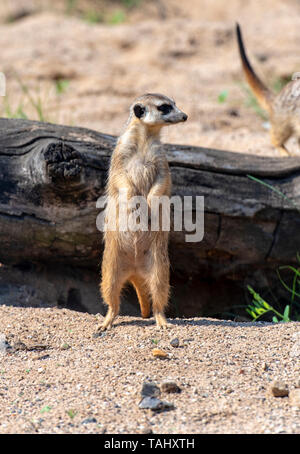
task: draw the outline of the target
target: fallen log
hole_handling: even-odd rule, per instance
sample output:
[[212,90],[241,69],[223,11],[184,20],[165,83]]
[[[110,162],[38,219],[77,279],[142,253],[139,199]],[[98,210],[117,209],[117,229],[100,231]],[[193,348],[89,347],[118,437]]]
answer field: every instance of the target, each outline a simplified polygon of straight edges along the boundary
[[[270,158],[197,147],[165,144],[164,148],[171,168],[173,185],[173,195],[186,196],[204,196],[204,239],[200,242],[185,242],[186,232],[170,232],[170,253],[174,299],[173,312],[188,315],[214,312],[217,305],[212,302],[217,299],[222,307],[238,301],[243,296],[246,282],[259,272],[259,279],[270,279],[270,272],[282,264],[292,264],[296,262],[296,254],[300,249],[300,217],[297,209],[300,205],[300,158]],[[24,120],[0,119],[0,262],[12,269],[24,272],[33,266],[51,270],[51,276],[68,269],[79,276],[93,275],[97,282],[102,251],[102,235],[96,227],[96,220],[100,210],[96,206],[97,199],[103,195],[111,153],[116,143],[115,137],[82,128],[61,126]],[[99,299],[96,289],[87,304],[83,295],[79,304],[93,312],[91,299],[95,298],[95,309]],[[274,190],[258,182],[257,178],[272,186]]]

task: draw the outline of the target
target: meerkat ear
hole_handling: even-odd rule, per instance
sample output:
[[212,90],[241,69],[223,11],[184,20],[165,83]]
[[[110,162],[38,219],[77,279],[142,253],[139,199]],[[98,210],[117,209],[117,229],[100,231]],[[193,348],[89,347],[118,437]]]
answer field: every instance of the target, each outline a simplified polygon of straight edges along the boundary
[[134,113],[135,114],[137,118],[141,118],[144,115],[145,111],[145,107],[141,106],[143,105],[137,104],[133,107]]

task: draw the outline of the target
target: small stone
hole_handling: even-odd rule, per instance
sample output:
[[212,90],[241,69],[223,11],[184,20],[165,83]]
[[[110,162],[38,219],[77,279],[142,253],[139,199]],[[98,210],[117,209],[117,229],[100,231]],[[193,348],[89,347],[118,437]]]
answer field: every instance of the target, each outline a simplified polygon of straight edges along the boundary
[[164,351],[160,349],[156,348],[152,350],[152,354],[155,358],[156,357],[163,359],[168,357],[168,354]]
[[88,418],[87,418],[82,421],[81,424],[84,424],[97,423],[97,422],[96,418],[92,417]]
[[161,400],[155,397],[146,397],[142,399],[142,400],[139,404],[139,408],[142,409],[150,409],[153,411],[160,411],[164,410],[173,409],[175,406],[171,403],[164,401]]
[[7,342],[5,335],[1,335],[0,333],[0,355],[1,353],[5,354],[7,351],[12,349],[11,345]]
[[300,388],[296,388],[296,389],[291,390],[289,394],[289,401],[291,406],[299,407],[300,409]]
[[33,358],[35,360],[42,360],[47,359],[51,356],[48,354],[44,354],[46,355],[38,355]]
[[160,390],[158,386],[155,383],[151,382],[144,382],[142,388],[141,394],[143,398],[146,397],[158,397],[160,394]]
[[177,338],[175,338],[170,341],[170,345],[175,348],[179,347],[179,339]]
[[180,393],[181,391],[180,387],[173,381],[165,380],[161,385],[161,390],[162,392],[173,393]]
[[146,435],[147,434],[151,434],[153,433],[152,428],[148,426],[149,427],[144,428],[141,433]]
[[103,331],[96,331],[92,336],[94,339],[99,338],[105,337],[107,334],[107,332]]
[[275,381],[271,384],[270,388],[271,394],[275,397],[285,397],[289,395],[289,393],[288,386],[284,383],[281,381]]
[[14,352],[19,351],[24,351],[28,350],[27,346],[22,342],[19,340],[18,340],[14,343],[12,348]]

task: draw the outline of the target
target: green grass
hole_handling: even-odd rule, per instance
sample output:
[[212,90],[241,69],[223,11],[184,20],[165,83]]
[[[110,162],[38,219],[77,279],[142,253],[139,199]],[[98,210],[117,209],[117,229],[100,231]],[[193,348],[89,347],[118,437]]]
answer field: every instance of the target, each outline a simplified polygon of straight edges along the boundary
[[139,6],[143,0],[124,0],[114,1],[114,5],[118,8],[112,11],[111,6],[111,2],[106,1],[101,3],[93,2],[86,2],[86,4],[82,4],[77,0],[65,0],[65,14],[76,16],[92,25],[100,23],[104,23],[112,25],[120,24],[126,21],[127,17],[127,12]]
[[[269,313],[273,313],[272,321],[275,323],[284,322],[296,321],[300,321],[300,313],[290,304],[286,304],[281,312],[273,307],[267,302],[256,292],[255,292],[251,286],[247,286],[248,289],[252,296],[252,303],[246,307],[246,312],[252,317],[253,321],[257,321],[260,317],[264,316]],[[291,313],[293,309],[293,314]]]
[[28,118],[26,114],[23,109],[23,103],[19,103],[19,104],[16,110],[13,111],[10,105],[7,97],[5,97],[4,102],[4,114],[6,118],[17,118],[26,119]]
[[228,96],[228,90],[223,90],[223,91],[219,93],[218,97],[218,101],[219,103],[223,103],[227,100]]
[[[264,109],[262,109],[259,103],[249,87],[246,83],[242,82],[238,82],[238,84],[244,93],[245,97],[245,106],[255,111],[255,113],[259,116],[265,121],[268,119],[268,116]],[[287,76],[283,76],[274,78],[270,85],[272,90],[275,94],[279,93],[286,84],[292,79],[292,74]]]
[[278,189],[258,178],[248,174],[247,177],[252,180],[266,187],[271,190],[284,199],[294,208],[298,211],[300,211],[300,207],[299,207],[290,199],[281,191]]
[[104,22],[104,19],[102,14],[101,13],[94,10],[87,10],[83,15],[83,19],[87,22],[91,24],[95,24],[99,23]]
[[280,92],[284,87],[284,86],[292,80],[292,73],[291,75],[285,76],[277,77],[272,81],[271,85],[272,89],[276,94]]
[[48,413],[51,409],[52,407],[47,405],[41,409],[40,411],[43,415],[43,413]]
[[76,415],[77,413],[78,412],[73,409],[69,409],[71,410],[67,410],[66,412],[71,419],[75,419],[74,418]]
[[[15,76],[22,93],[21,98],[17,106],[13,108],[8,93],[3,100],[3,117],[15,119],[28,119],[37,120],[41,122],[48,122],[55,121],[55,119],[50,120],[49,116],[46,113],[45,102],[42,98],[39,92],[39,88],[32,90],[22,81],[18,75]],[[66,93],[70,85],[70,80],[62,78],[54,81],[54,86],[58,102],[57,109],[59,109],[59,103],[60,99],[59,97]],[[28,113],[29,107],[31,114]]]
[[112,25],[116,25],[125,22],[126,18],[126,14],[121,10],[117,10],[108,18],[107,22]]
[[47,120],[44,112],[44,108],[42,100],[39,94],[35,94],[34,96],[28,86],[22,81],[18,75],[16,75],[17,81],[21,89],[23,96],[23,100],[20,101],[16,109],[13,109],[11,106],[8,94],[4,99],[4,114],[6,118],[15,118],[28,119],[29,115],[25,112],[24,107],[24,102],[27,102],[33,108],[36,113],[37,119],[42,122],[48,121]]
[[22,82],[22,81],[17,74],[17,80],[21,88],[24,95],[36,112],[38,117],[39,121],[44,122],[46,121],[45,118],[42,102],[41,98],[39,95],[35,98],[31,93],[27,85]]
[[129,9],[132,8],[139,6],[139,4],[140,4],[142,0],[121,0],[121,2],[124,7]]
[[59,96],[60,95],[64,93],[65,93],[68,88],[70,84],[70,81],[66,79],[59,79],[55,81],[55,86],[56,92]]

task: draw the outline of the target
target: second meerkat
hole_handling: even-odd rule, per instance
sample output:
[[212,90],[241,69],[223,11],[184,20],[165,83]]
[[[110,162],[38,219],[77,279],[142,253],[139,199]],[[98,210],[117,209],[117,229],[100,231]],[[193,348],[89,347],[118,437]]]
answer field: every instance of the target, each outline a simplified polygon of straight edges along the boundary
[[238,23],[236,27],[237,38],[243,71],[247,81],[262,107],[268,112],[271,125],[271,142],[279,151],[281,155],[287,156],[289,153],[285,146],[285,142],[294,134],[297,138],[300,147],[300,78],[291,81],[276,95],[267,88],[255,73],[247,57],[243,42],[241,30]]
[[[130,109],[130,114],[126,129],[119,139],[112,155],[107,186],[107,192],[108,200],[106,210],[106,219],[108,223],[116,207],[119,214],[119,197],[120,191],[125,191],[128,202],[133,196],[141,196],[145,199],[150,212],[152,197],[171,196],[171,176],[166,156],[161,146],[160,135],[162,127],[186,121],[188,116],[178,108],[173,100],[161,94],[146,94],[135,100]],[[136,291],[141,309],[142,318],[150,317],[151,303],[156,323],[159,328],[165,328],[167,323],[164,312],[168,303],[169,289],[168,232],[161,229],[157,231],[129,231],[111,230],[107,228],[104,236],[105,246],[102,264],[102,275],[101,290],[104,301],[108,306],[108,311],[102,324],[99,329],[109,329],[119,312],[121,290],[127,281],[133,285]]]

